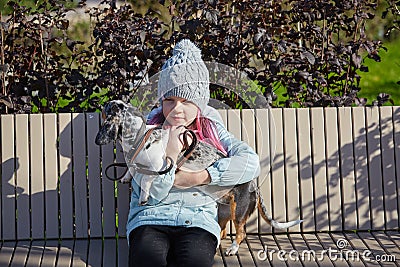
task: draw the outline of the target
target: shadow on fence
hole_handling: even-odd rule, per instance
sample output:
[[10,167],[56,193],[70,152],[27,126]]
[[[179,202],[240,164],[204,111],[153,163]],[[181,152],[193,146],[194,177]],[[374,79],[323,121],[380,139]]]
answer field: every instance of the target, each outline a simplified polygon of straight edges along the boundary
[[[297,202],[298,206],[288,212],[300,215],[304,221],[301,229],[310,231],[321,230],[346,230],[395,229],[399,228],[400,182],[396,180],[400,170],[400,108],[394,108],[392,113],[390,108],[382,109],[365,108],[362,113],[355,113],[353,109],[349,112],[334,112],[339,120],[331,122],[326,120],[319,126],[314,125],[311,117],[315,114],[310,111],[309,116],[311,121],[310,132],[316,127],[320,127],[325,133],[323,140],[325,145],[318,146],[315,135],[311,134],[308,138],[309,145],[302,143],[304,136],[308,132],[299,132],[299,124],[304,122],[297,121],[297,132],[290,133],[296,136],[297,142],[297,147],[286,147],[285,139],[279,145],[282,151],[275,156],[269,181],[272,185],[279,182],[280,177],[278,173],[282,168],[286,175],[289,169],[293,173],[297,173],[297,177],[285,177],[286,189],[284,196],[274,195],[273,201],[292,201]],[[288,183],[297,180],[299,187],[299,195],[297,200],[287,200],[296,197],[288,195]],[[316,158],[317,153],[324,154],[324,159]],[[304,147],[308,148],[310,153],[304,154]],[[287,119],[283,113],[283,120]],[[313,189],[307,188],[310,184]],[[351,124],[346,124],[347,119]]]

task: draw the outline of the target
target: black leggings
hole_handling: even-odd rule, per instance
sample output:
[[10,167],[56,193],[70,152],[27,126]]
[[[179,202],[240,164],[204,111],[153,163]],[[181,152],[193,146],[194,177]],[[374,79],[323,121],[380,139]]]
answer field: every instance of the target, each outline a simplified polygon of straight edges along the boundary
[[132,231],[129,237],[129,267],[135,266],[142,267],[149,266],[153,267],[166,266],[198,266],[203,267],[212,266],[217,245],[217,240],[215,236],[205,230],[198,228],[194,228],[167,226],[140,226]]

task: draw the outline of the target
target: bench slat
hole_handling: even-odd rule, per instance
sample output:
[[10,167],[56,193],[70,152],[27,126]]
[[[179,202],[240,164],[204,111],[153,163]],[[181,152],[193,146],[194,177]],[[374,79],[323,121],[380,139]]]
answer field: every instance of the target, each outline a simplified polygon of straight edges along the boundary
[[[78,262],[80,262],[82,266],[86,266],[86,262],[88,266],[102,266],[103,254],[102,244],[101,246],[102,241],[98,239],[91,239],[89,240],[80,240],[76,241],[75,247],[74,250],[74,258],[75,258],[78,257]],[[76,255],[76,253],[77,252],[80,254]],[[74,259],[74,263],[75,263],[75,259]]]
[[[299,175],[298,160],[298,143],[297,136],[296,109],[284,109],[283,112],[283,133],[284,159],[285,157],[284,166],[284,176],[285,174],[284,187],[286,192],[287,206],[283,209],[290,211],[283,220],[291,220],[298,219],[300,216],[296,214],[296,210],[298,210],[300,196],[299,195],[299,184],[298,179]],[[300,231],[300,226],[298,225],[288,230],[296,231]]]
[[380,136],[379,113],[379,108],[377,107],[366,108],[367,132],[367,140],[368,144],[367,148],[368,154],[369,171],[370,195],[369,195],[371,203],[370,202],[371,215],[372,229],[385,229],[384,221],[385,223],[384,217],[382,179],[382,162],[381,153]]
[[[312,254],[307,252],[311,249],[309,244],[303,235],[299,234],[291,234],[287,237],[293,245],[293,250],[295,254],[291,256],[290,254],[285,256],[289,258],[293,258],[297,261],[300,262],[305,266],[318,266],[318,264],[321,266],[331,266],[329,259],[324,261],[325,260],[319,261],[318,257],[314,258],[314,255],[310,255]],[[314,243],[316,254],[318,250],[320,250],[321,246],[319,243],[315,242],[316,238],[314,235],[311,235],[314,241]],[[286,250],[286,253],[291,253],[290,251]],[[324,265],[320,263],[322,263],[323,261]]]
[[[246,243],[248,244],[249,250],[251,250],[253,256],[254,266],[266,266],[268,262],[268,259],[264,259],[264,255],[262,251],[264,250],[263,244],[262,244],[260,239],[258,235],[248,235],[246,238]],[[248,265],[251,266],[253,265]]]
[[352,111],[352,108],[343,108],[338,111],[339,127],[340,165],[341,169],[340,174],[342,198],[342,218],[343,226],[346,230],[357,229],[357,215],[356,213],[357,209],[356,204],[354,171],[355,163],[353,147]]
[[[367,262],[369,263],[371,262],[375,262],[374,260],[386,254],[388,252],[385,252],[385,247],[382,247],[372,234],[367,232],[361,232],[357,234],[362,240],[366,247],[366,248],[372,252],[372,255],[368,255],[371,259],[372,260]],[[394,262],[384,262],[385,266],[396,266]],[[379,261],[376,261],[377,265],[379,265]]]
[[[275,236],[275,240],[280,250],[285,251],[285,254],[280,256],[282,256],[284,260],[278,258],[277,260],[279,260],[285,262],[290,266],[302,266],[301,262],[295,258],[289,256],[290,252],[295,250],[300,251],[306,248],[304,241],[300,236],[301,235],[294,234],[290,234],[292,235],[277,235]],[[308,263],[307,262],[307,266],[318,266],[312,262]],[[279,253],[276,253],[275,257],[279,257]]]
[[40,263],[42,258],[43,252],[44,254],[45,241],[34,241],[30,244],[30,248],[28,258],[26,264],[26,266],[40,266]]
[[[261,169],[260,171],[260,175],[258,179],[258,185],[266,207],[269,212],[272,212],[270,197],[271,193],[271,180],[270,178],[271,162],[274,157],[275,153],[275,124],[271,121],[270,110],[256,110],[256,136],[257,144],[256,151],[259,156]],[[258,233],[262,233],[271,232],[271,226],[265,222],[257,210],[258,216]]]
[[238,257],[240,265],[241,266],[255,266],[254,257],[253,252],[251,247],[247,241],[247,237],[242,243],[240,246]]
[[74,234],[73,223],[73,187],[72,164],[72,125],[71,123],[72,119],[71,114],[58,114],[59,126],[59,156],[58,154],[59,159],[60,179],[59,183],[60,197],[60,214],[61,234],[61,238],[72,238]]
[[[242,135],[241,128],[241,122],[240,111],[238,110],[227,110],[227,117],[226,115],[227,121],[227,125],[226,123],[227,130],[231,132],[237,139],[241,140]],[[235,227],[234,226],[232,222],[231,221],[227,227],[227,234],[232,234],[236,233]]]
[[[73,248],[71,248],[71,252],[73,249],[73,259],[72,257],[73,262],[73,266],[85,267],[87,262],[88,262],[88,255],[89,254],[91,249],[100,249],[95,251],[97,251],[97,253],[100,253],[100,257],[98,254],[97,256],[100,260],[99,264],[94,265],[94,264],[91,266],[101,266],[101,260],[102,256],[101,254],[102,250],[92,244],[98,240],[90,241],[90,243],[88,239],[83,239],[81,240],[76,240],[73,245]],[[63,244],[64,240],[60,243]],[[90,248],[89,250],[89,246],[90,244]]]
[[[390,236],[387,235],[387,233],[381,232],[372,232],[372,234],[375,239],[379,244],[382,249],[382,253],[381,256],[387,258],[387,260],[393,260],[388,257],[393,255],[394,259],[399,260],[400,258],[400,249],[393,240],[391,240]],[[397,235],[399,235],[399,232],[397,232]]]
[[221,257],[222,250],[220,246],[219,248],[218,246],[217,251],[214,257],[214,262],[213,267],[221,267],[225,266],[224,263],[222,255]]
[[[327,248],[331,248],[333,252],[332,251],[332,256],[331,260],[335,263],[336,266],[353,266],[356,261],[351,258],[351,254],[346,254],[345,251],[348,250],[354,250],[351,246],[344,233],[334,233],[330,234],[330,236],[333,242],[333,244]],[[347,245],[342,248],[342,245],[344,240],[346,240],[347,241],[345,243],[350,245]]]
[[29,239],[31,227],[30,208],[29,204],[30,200],[29,171],[29,146],[28,115],[24,114],[15,118],[15,126],[16,140],[15,138],[17,166],[16,168],[17,192],[17,223],[17,239]]
[[62,242],[62,246],[61,244],[58,248],[58,254],[56,255],[57,259],[57,264],[54,266],[71,266],[72,261],[73,257],[73,251],[74,241],[70,240],[67,240]]
[[112,143],[101,147],[102,163],[102,176],[101,180],[102,186],[102,195],[103,203],[102,201],[103,213],[103,220],[104,224],[103,229],[103,233],[105,237],[115,237],[116,229],[116,215],[115,217],[116,210],[115,193],[114,182],[113,182],[106,178],[105,173],[105,167],[114,162],[114,153]]
[[284,261],[281,261],[278,257],[278,252],[280,249],[279,245],[276,241],[273,235],[261,235],[260,238],[262,245],[262,246],[267,253],[266,255],[264,254],[263,256],[268,258],[264,261],[269,263],[270,265],[275,267],[276,266],[281,267],[287,266]]
[[86,116],[87,140],[88,166],[88,179],[89,211],[90,237],[102,237],[102,223],[98,223],[102,221],[102,203],[101,199],[100,160],[100,147],[94,143],[96,135],[98,131],[99,127],[99,113],[87,113]]
[[353,141],[355,165],[355,183],[356,189],[355,191],[357,199],[356,203],[357,207],[357,217],[358,223],[357,228],[361,230],[366,230],[371,229],[369,191],[368,167],[367,144],[366,119],[365,109],[363,108],[359,107],[357,108],[353,108]]
[[[326,156],[325,141],[325,133],[324,108],[313,108],[311,111],[311,118],[312,152],[312,170],[314,178],[314,182],[313,186],[314,190],[314,214],[315,221],[313,222],[307,219],[303,224],[306,225],[315,223],[315,229],[318,231],[325,231],[329,230],[328,198],[327,171],[327,166],[325,163]],[[302,202],[302,209],[306,208]]]
[[[249,110],[242,110],[241,115],[241,123],[242,121],[241,130],[242,140],[246,142],[254,151],[256,151],[255,128],[256,130],[255,114],[254,110],[247,109]],[[254,233],[258,231],[258,212],[254,212],[248,219],[246,223],[246,231]]]
[[123,239],[118,239],[118,249],[117,253],[118,261],[118,267],[128,267],[128,259],[129,251],[128,247],[127,240],[122,238]]
[[[335,266],[349,266],[346,261],[341,260],[340,261],[336,251],[338,250],[337,245],[336,247],[336,242],[331,235],[332,234],[326,233],[318,233],[317,235],[318,241],[319,239],[322,246],[322,250],[324,250],[324,257],[328,257],[326,258],[331,261]],[[328,252],[331,250],[331,255],[333,256],[329,256]]]
[[[88,260],[87,262],[88,266],[102,266],[103,256],[105,257],[106,254],[102,247],[102,240],[92,239],[91,239],[89,244],[88,253]],[[108,265],[103,265],[106,266],[114,266],[110,264]]]
[[[271,213],[273,218],[278,221],[286,221],[287,217],[286,208],[286,201],[285,178],[285,161],[284,157],[285,153],[284,148],[283,115],[281,109],[277,109],[271,111],[276,127],[276,135],[275,139],[276,145],[276,152],[275,157],[272,164],[271,179],[271,195],[263,197],[267,198],[268,197],[271,199],[272,207]],[[272,232],[282,232],[286,230],[274,229],[273,227]]]
[[54,164],[54,162],[57,158],[57,119],[56,114],[45,114],[43,119],[44,121],[44,156],[44,164],[45,190],[46,222],[46,238],[58,238],[59,234],[59,227],[58,212],[59,208],[58,185],[58,164]]
[[[219,114],[221,117],[223,123],[227,130],[228,128],[228,110],[224,109],[222,110],[218,110]],[[233,228],[232,222],[229,222],[226,227],[226,233],[229,234],[231,233],[231,229]]]
[[[357,251],[361,254],[354,254],[354,256],[351,255],[353,254],[348,254],[349,256],[347,257],[353,257],[355,259],[351,261],[352,265],[357,267],[360,266],[368,266],[368,262],[364,261],[364,260],[361,256],[363,252],[367,249],[361,239],[360,240],[356,233],[349,232],[347,233],[343,233],[343,239],[345,239],[348,243],[347,242],[348,245],[344,248],[351,251]],[[345,241],[341,243],[345,244]],[[336,246],[335,249],[337,249]],[[361,255],[359,256],[356,255]]]
[[[305,208],[302,212],[302,219],[312,223],[305,223],[301,226],[304,231],[315,231],[315,224],[313,223],[315,220],[314,210],[315,212],[314,201],[314,191],[313,180],[311,150],[312,152],[311,127],[309,109],[297,109],[297,118],[298,158],[297,163],[299,168],[300,182],[300,189],[293,188],[294,192],[300,190],[301,200],[301,205]],[[288,183],[291,183],[293,187],[298,184],[298,179],[294,179],[288,176]],[[288,210],[291,212],[300,212],[300,208],[297,206],[295,211]],[[292,219],[299,219],[298,218],[290,218]]]
[[340,185],[339,147],[338,138],[338,127],[337,123],[338,119],[337,113],[337,109],[333,108],[326,108],[325,111],[325,121],[327,122],[325,125],[326,142],[327,168],[328,185],[329,207],[328,213],[329,215],[329,222],[330,230],[334,231],[338,231],[342,230],[342,212],[341,207],[342,203]]
[[[397,181],[397,185],[396,190],[398,193],[397,197],[397,201],[398,213],[400,213],[400,107],[393,107],[393,114],[394,134],[394,139],[395,147],[394,145],[395,161],[395,171],[396,175],[395,176]],[[398,228],[400,228],[400,216],[396,216],[398,217]]]
[[362,254],[364,251],[369,250],[369,249],[357,233],[344,233],[345,238],[348,242],[349,245],[348,248],[349,249],[360,252],[359,263],[363,263],[366,266],[380,266],[379,263],[372,261],[365,260]]
[[1,155],[2,159],[1,174],[2,191],[1,198],[1,207],[2,215],[1,213],[2,239],[7,240],[14,240],[16,237],[16,215],[15,211],[16,207],[15,198],[15,175],[14,171],[18,163],[17,159],[14,158],[14,134],[14,119],[12,115],[5,115],[1,117],[1,129],[2,127],[1,136]]
[[9,241],[11,242],[4,242],[2,245],[0,252],[0,266],[8,266],[12,259],[15,249],[17,242],[13,242]]
[[29,249],[30,245],[28,241],[19,241],[16,246],[14,250],[13,257],[10,263],[9,262],[9,266],[16,266],[14,267],[20,266],[24,266],[27,259],[29,253]]
[[84,238],[88,237],[88,218],[87,195],[87,188],[86,165],[86,142],[85,137],[86,133],[85,126],[85,119],[84,114],[80,113],[74,113],[72,117],[73,149],[73,155],[72,159],[73,167],[73,181],[74,203],[75,225],[75,234],[77,238]]
[[45,199],[44,190],[45,192],[44,181],[44,159],[43,122],[43,118],[41,114],[30,114],[30,124],[31,148],[30,146],[31,154],[30,162],[31,170],[31,206],[32,214],[31,218],[32,222],[32,237],[36,239],[44,238],[45,234],[45,227],[43,223],[45,220],[45,210],[44,212]]
[[[120,183],[118,181],[117,186],[117,200],[118,222],[118,235],[122,237],[126,237],[126,223],[128,218],[129,206],[130,199],[129,196],[130,196],[129,189],[129,185]],[[123,155],[123,151],[119,143],[118,142],[117,148],[118,154],[117,152],[116,158],[117,162],[125,162],[125,159]]]
[[223,125],[225,125],[226,127],[227,123],[227,110],[225,109],[221,109],[217,110],[218,113],[221,117],[221,121],[222,119]]
[[312,260],[313,255],[311,254],[312,252],[308,253],[308,251],[312,251],[315,252],[315,260],[320,266],[324,266],[326,267],[330,266],[334,266],[332,262],[328,257],[324,256],[321,255],[324,249],[320,241],[316,235],[314,234],[303,234],[302,237],[305,241],[308,247],[307,252],[299,251],[301,257],[308,260],[306,261],[307,265],[309,261],[308,262],[309,256]]
[[[43,250],[42,263],[43,266],[56,266],[57,258],[58,250],[59,252],[58,246],[58,242],[53,240],[51,241],[47,241]],[[67,266],[69,265],[65,265],[63,266]]]
[[387,231],[386,234],[392,242],[396,245],[399,250],[400,250],[400,231]]
[[399,216],[397,203],[398,204],[396,188],[396,178],[394,146],[394,133],[392,107],[380,107],[380,118],[381,140],[382,169],[383,183],[384,200],[385,214],[385,225],[386,229],[394,229],[399,227],[398,220]]
[[[221,240],[219,256],[222,260],[224,262],[225,266],[240,266],[239,260],[237,255],[229,256],[225,256],[225,253],[226,249],[230,247],[232,243],[233,240],[234,239],[229,236],[225,239]],[[217,257],[217,256],[218,255],[214,256]],[[240,252],[240,249],[239,250]]]
[[[103,266],[117,266],[117,241],[112,239],[107,239],[105,240],[104,241],[104,256],[102,260],[103,262]],[[95,254],[98,258],[98,253],[100,252],[95,252],[94,256]]]

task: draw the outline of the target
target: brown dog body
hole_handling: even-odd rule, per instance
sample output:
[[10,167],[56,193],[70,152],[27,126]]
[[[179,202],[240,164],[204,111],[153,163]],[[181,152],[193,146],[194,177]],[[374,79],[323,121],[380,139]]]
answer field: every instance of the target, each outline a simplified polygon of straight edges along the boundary
[[255,211],[255,207],[257,206],[261,216],[264,220],[275,228],[281,229],[285,229],[301,223],[303,220],[298,220],[282,223],[280,223],[272,219],[272,216],[268,213],[258,187],[257,186],[255,180],[243,184],[237,185],[219,200],[218,213],[218,221],[221,228],[221,239],[226,238],[226,226],[229,221],[232,220],[234,224],[236,232],[235,240],[232,244],[231,247],[226,250],[225,255],[233,255],[237,253],[240,245],[246,236],[245,227],[247,221],[250,215]]

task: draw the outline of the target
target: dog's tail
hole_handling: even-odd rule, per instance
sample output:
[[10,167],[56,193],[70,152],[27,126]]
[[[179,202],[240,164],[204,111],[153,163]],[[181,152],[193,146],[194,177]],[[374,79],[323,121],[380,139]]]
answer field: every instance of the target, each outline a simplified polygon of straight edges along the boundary
[[258,202],[258,208],[264,220],[269,223],[269,224],[275,228],[280,229],[285,229],[299,224],[303,222],[303,220],[296,220],[283,223],[275,221],[272,217],[268,212],[266,207],[265,206],[264,201],[260,192],[259,188],[257,186],[256,191]]

